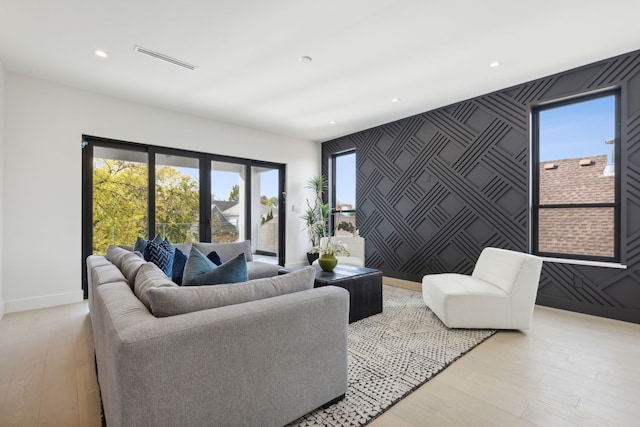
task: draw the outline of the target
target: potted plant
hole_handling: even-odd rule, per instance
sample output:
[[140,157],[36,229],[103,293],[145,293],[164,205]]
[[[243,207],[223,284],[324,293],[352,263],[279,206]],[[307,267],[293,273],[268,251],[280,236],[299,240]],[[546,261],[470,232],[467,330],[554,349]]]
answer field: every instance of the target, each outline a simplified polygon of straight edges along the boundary
[[[308,237],[313,248],[319,246],[321,237],[326,237],[329,214],[330,212],[328,204],[323,202],[323,194],[327,187],[327,182],[323,175],[319,175],[308,179],[305,188],[311,190],[316,194],[312,204],[307,198],[307,208],[302,218],[304,219]],[[318,252],[307,252],[309,264],[312,264],[314,260],[318,258]]]
[[328,238],[321,241],[320,245],[313,247],[311,251],[313,253],[320,253],[318,262],[323,271],[332,272],[338,261],[335,255],[342,255],[351,256],[345,245],[341,241],[333,242],[331,237]]

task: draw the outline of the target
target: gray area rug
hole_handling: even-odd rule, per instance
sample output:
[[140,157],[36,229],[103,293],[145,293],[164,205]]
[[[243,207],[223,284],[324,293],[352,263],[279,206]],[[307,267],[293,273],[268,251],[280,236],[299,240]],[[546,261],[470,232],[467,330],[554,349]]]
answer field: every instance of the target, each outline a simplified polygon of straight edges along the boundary
[[384,285],[383,290],[383,313],[349,324],[348,351],[349,383],[345,399],[325,409],[320,408],[293,422],[290,426],[362,426],[376,418],[395,403],[426,382],[464,354],[494,334],[495,330],[448,329],[426,306],[420,292]]

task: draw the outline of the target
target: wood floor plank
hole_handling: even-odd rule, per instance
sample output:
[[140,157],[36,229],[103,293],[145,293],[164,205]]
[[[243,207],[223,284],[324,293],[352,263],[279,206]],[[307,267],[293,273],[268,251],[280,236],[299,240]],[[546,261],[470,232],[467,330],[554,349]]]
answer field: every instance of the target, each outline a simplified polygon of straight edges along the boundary
[[6,392],[5,398],[0,409],[0,417],[3,421],[3,425],[10,426],[26,426],[30,427],[38,425],[42,392],[42,386],[44,374],[44,364],[30,361],[26,361],[18,365],[15,369],[10,383]]
[[85,427],[99,427],[102,425],[101,418],[101,403],[99,397],[99,389],[96,378],[94,364],[89,364],[76,367],[77,394],[78,392],[79,425]]
[[[538,427],[557,426],[635,426],[640,418],[640,371],[637,367],[640,325],[535,306],[533,327],[527,332],[501,331],[481,344],[369,424],[376,427],[461,426]],[[100,427],[100,403],[93,356],[93,340],[87,306],[87,302],[5,315],[0,321],[0,426],[58,425]],[[398,281],[397,285],[418,290],[420,285]]]

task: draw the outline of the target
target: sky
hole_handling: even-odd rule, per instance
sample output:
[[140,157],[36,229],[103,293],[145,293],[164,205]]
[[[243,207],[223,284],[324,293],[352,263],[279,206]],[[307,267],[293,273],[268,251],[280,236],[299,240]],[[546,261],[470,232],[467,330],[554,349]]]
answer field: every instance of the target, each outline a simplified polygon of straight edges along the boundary
[[611,155],[611,145],[605,145],[603,141],[614,139],[615,135],[615,97],[610,95],[605,97],[541,111],[540,116],[540,161],[558,160],[566,158],[575,158],[593,156],[599,154]]
[[[212,177],[211,190],[216,200],[228,200],[232,187],[239,183],[239,172],[217,171],[212,171]],[[270,198],[278,195],[278,172],[276,169],[261,173],[260,177],[261,181],[261,194]],[[179,171],[190,176],[199,182],[199,170],[195,168],[176,167]]]

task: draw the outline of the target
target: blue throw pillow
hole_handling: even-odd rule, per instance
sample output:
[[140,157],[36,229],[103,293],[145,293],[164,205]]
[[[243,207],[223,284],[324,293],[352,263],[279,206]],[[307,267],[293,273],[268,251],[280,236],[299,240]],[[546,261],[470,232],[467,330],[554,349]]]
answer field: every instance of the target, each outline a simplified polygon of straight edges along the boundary
[[219,267],[222,263],[223,263],[220,257],[217,253],[216,251],[211,251],[206,257]]
[[187,255],[179,249],[175,247],[172,269],[172,281],[178,285],[182,285],[184,269],[187,261]]
[[223,284],[246,282],[248,279],[248,275],[245,254],[242,253],[227,262],[217,266],[197,249],[193,246],[184,269],[183,282],[183,286],[193,286]]
[[148,242],[144,239],[140,237],[137,237],[136,241],[133,248],[134,252],[137,251],[143,253],[146,247]]
[[[144,254],[146,248],[149,241],[140,237],[137,237],[133,250]],[[163,242],[163,239],[159,234],[154,237],[153,242],[159,244]],[[149,261],[149,260],[145,258],[145,260]]]
[[172,272],[174,253],[168,250],[160,244],[150,241],[147,245],[143,253],[145,260],[153,263],[159,267],[167,276],[172,277]]

